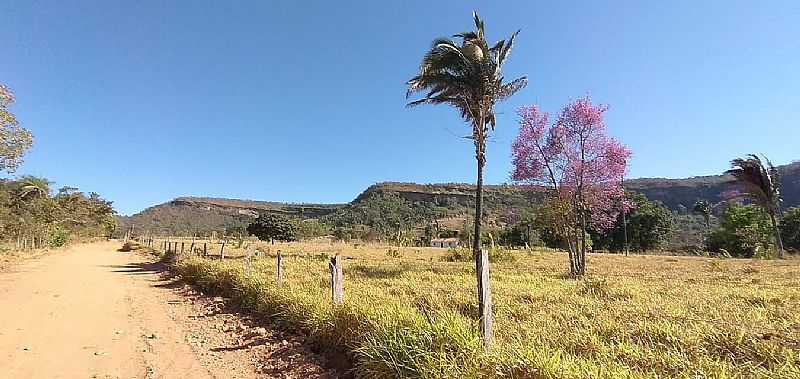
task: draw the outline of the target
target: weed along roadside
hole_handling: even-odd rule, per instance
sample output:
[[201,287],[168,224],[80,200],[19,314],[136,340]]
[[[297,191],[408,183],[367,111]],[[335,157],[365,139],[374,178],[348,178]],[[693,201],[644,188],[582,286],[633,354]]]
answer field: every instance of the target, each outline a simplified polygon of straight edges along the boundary
[[[251,257],[251,271],[247,270],[246,249],[231,249],[224,260],[190,256],[178,260],[172,268],[186,281],[202,288],[204,292],[233,299],[246,310],[288,330],[303,334],[316,348],[347,363],[357,378],[458,378],[499,377],[530,378],[585,378],[587,373],[599,378],[638,378],[677,377],[693,371],[707,377],[796,377],[800,372],[797,351],[799,316],[793,310],[800,306],[800,286],[796,261],[725,260],[690,257],[623,256],[595,254],[590,258],[598,276],[575,281],[564,278],[565,255],[547,251],[510,251],[494,253],[493,286],[496,343],[490,351],[482,349],[472,283],[475,273],[470,260],[458,260],[445,249],[398,248],[387,253],[384,247],[298,243],[283,243],[277,246],[260,245],[259,250],[281,249],[279,271],[278,254],[268,253]],[[341,264],[343,297],[340,304],[334,304],[333,262],[338,255]]]

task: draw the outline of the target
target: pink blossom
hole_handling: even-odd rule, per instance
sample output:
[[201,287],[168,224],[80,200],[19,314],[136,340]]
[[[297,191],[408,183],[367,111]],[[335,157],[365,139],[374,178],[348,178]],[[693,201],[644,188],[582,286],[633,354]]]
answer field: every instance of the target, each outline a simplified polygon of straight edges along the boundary
[[607,135],[603,115],[608,108],[604,105],[593,105],[589,96],[572,102],[563,108],[554,122],[548,126],[549,115],[539,110],[538,106],[524,106],[518,109],[520,129],[519,134],[512,146],[513,170],[511,179],[526,184],[543,186],[550,189],[568,204],[572,204],[576,213],[582,208],[591,216],[591,225],[600,230],[605,230],[613,226],[621,209],[630,210],[633,205],[624,200],[624,190],[621,182],[626,170],[631,153],[627,147]]

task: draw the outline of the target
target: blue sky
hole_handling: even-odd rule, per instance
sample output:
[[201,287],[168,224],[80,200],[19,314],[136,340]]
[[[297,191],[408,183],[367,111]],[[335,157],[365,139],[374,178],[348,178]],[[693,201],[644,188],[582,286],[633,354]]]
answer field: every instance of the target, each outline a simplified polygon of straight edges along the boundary
[[527,73],[530,85],[512,99],[498,106],[499,126],[488,148],[487,182],[498,183],[509,181],[510,145],[517,130],[515,110],[519,105],[537,103],[552,113],[568,101],[586,94],[611,107],[606,116],[610,132],[633,149],[630,177],[679,177],[720,173],[733,157],[757,151],[782,164],[800,159],[800,21],[800,1],[683,1],[535,2],[397,1],[393,2],[269,1],[143,1],[139,2],[7,1],[0,3],[0,80],[16,91],[17,103],[12,109],[22,124],[35,134],[35,143],[19,173],[43,175],[61,185],[73,185],[112,199],[120,212],[126,215],[177,196],[194,195],[299,202],[348,202],[369,185],[379,181],[474,182],[474,154],[469,141],[459,138],[469,131],[452,109],[428,107],[405,109],[404,82],[415,74],[419,60],[433,38],[471,29],[471,10],[478,9],[486,21],[489,39],[496,40],[522,29],[505,71],[507,78]]

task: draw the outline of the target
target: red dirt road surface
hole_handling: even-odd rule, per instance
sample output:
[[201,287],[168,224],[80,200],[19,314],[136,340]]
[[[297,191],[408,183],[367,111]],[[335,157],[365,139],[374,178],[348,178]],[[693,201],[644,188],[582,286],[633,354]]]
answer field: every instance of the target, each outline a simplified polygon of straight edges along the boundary
[[118,241],[78,245],[22,264],[0,274],[0,377],[9,378],[333,378],[337,375],[322,368],[323,359],[310,352],[300,339],[257,326],[253,322],[225,310],[223,299],[209,299],[175,281],[163,278],[159,266],[136,254],[117,251]]

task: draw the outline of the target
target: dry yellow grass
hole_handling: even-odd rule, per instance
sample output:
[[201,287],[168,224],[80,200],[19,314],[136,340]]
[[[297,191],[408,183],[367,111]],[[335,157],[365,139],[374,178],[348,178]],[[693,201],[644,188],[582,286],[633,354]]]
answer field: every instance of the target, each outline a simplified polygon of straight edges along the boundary
[[[476,351],[477,338],[474,264],[442,261],[447,250],[322,242],[258,244],[267,254],[255,261],[253,274],[244,272],[242,259],[219,261],[191,259],[180,265],[186,275],[214,288],[213,280],[260,288],[248,301],[258,303],[258,296],[281,297],[263,302],[267,314],[310,333],[322,333],[321,344],[342,343],[352,355],[357,372],[364,377],[452,377],[495,376],[529,378],[632,377],[745,377],[800,378],[800,261],[795,259],[770,261],[689,257],[592,255],[588,258],[589,277],[581,280],[565,279],[566,257],[565,253],[514,251],[515,261],[492,264],[492,284],[495,304],[496,348],[487,354]],[[330,305],[329,277],[326,257],[339,253],[345,257],[345,315]],[[279,249],[285,255],[285,288],[277,289],[274,284],[275,263],[274,254]],[[425,342],[396,335],[392,328],[426,336]],[[226,248],[228,257],[241,257],[243,249]],[[436,341],[438,328],[444,331],[444,340]]]

